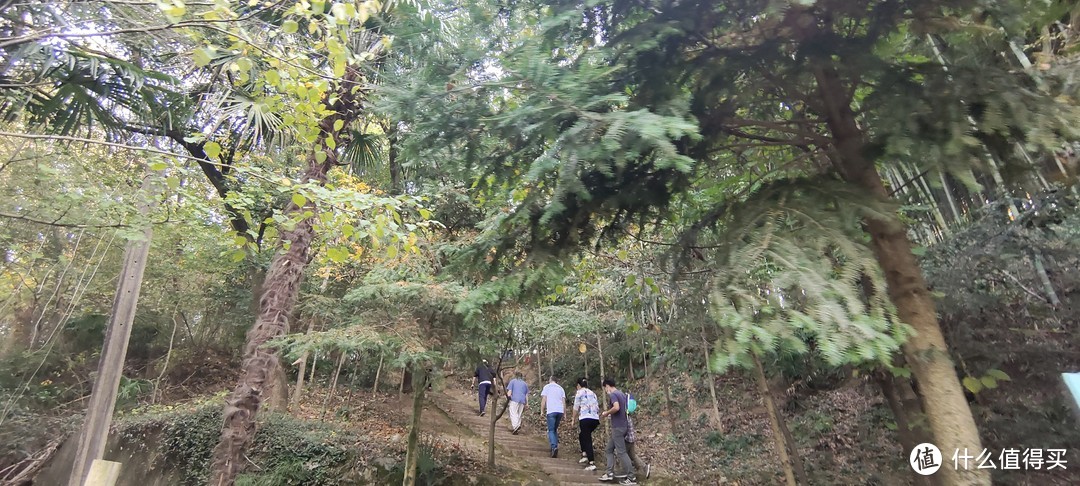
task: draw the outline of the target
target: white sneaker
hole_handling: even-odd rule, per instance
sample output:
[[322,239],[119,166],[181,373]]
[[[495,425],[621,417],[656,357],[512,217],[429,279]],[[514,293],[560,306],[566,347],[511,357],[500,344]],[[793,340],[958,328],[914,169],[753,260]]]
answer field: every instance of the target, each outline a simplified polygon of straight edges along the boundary
[[578,463],[584,464],[584,463],[588,462],[587,457],[584,457],[584,456],[579,459]]
[[593,471],[597,469],[596,465],[593,463],[589,463],[589,465],[584,468],[584,470],[589,471]]
[[606,473],[600,477],[598,481],[613,481],[616,479],[615,478],[612,473]]

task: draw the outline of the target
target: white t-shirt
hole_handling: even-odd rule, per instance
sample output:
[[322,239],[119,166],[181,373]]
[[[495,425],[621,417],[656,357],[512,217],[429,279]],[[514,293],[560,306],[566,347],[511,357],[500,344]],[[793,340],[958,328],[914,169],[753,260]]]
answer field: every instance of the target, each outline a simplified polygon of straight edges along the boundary
[[565,413],[565,401],[566,397],[564,389],[560,385],[553,383],[549,383],[542,389],[541,396],[546,397],[547,414],[556,413]]

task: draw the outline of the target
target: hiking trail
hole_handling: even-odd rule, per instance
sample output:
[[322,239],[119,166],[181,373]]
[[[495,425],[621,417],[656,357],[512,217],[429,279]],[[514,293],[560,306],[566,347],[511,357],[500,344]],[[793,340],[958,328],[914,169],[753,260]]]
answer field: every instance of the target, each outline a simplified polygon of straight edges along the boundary
[[[495,422],[496,461],[508,454],[517,458],[536,465],[553,480],[562,485],[590,485],[605,484],[598,481],[604,470],[602,452],[597,455],[597,469],[593,471],[585,471],[583,465],[576,462],[581,458],[576,436],[576,421],[565,417],[560,427],[559,458],[551,458],[546,429],[538,429],[534,427],[523,427],[518,435],[513,435],[508,428],[509,413]],[[486,445],[490,423],[490,417],[477,415],[476,393],[471,391],[447,390],[430,394],[431,402],[444,411],[446,415],[484,440]],[[499,401],[500,408],[505,399]],[[491,409],[489,401],[489,413],[494,413]]]

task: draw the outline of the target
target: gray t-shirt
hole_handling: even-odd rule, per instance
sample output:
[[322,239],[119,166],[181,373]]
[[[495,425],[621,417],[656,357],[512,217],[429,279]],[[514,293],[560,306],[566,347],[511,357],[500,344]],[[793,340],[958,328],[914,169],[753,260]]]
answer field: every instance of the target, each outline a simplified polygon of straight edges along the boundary
[[617,390],[609,393],[610,406],[614,406],[614,403],[619,403],[619,410],[611,415],[611,424],[613,428],[627,429],[629,427],[628,422],[628,417],[626,412],[628,408],[628,397],[621,391]]

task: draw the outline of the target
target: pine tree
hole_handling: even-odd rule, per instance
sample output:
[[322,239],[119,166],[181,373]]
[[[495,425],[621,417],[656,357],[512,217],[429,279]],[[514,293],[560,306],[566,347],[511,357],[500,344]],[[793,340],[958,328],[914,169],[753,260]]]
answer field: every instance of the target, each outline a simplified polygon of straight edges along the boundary
[[[423,153],[459,160],[473,178],[475,190],[498,200],[514,193],[513,202],[494,223],[504,238],[488,241],[494,260],[556,256],[655,217],[690,207],[711,224],[720,219],[706,207],[741,201],[761,184],[776,179],[826,176],[860,197],[839,203],[879,206],[892,200],[879,171],[893,160],[918,161],[921,169],[949,174],[975,188],[972,170],[980,171],[986,143],[1004,139],[1049,151],[1061,137],[1074,137],[1076,107],[1055,97],[1070,94],[1060,83],[1040,82],[995,58],[1009,46],[1009,36],[1023,35],[1034,20],[1053,15],[1056,5],[1003,1],[975,5],[961,1],[878,2],[829,0],[749,2],[563,2],[538,8],[505,9],[489,15],[508,30],[498,38],[513,48],[495,61],[502,73],[495,80],[483,79],[476,70],[464,70],[472,92],[415,87],[411,103],[401,96],[398,105],[414,132],[416,143],[441,148]],[[907,229],[894,210],[859,214],[891,304],[899,321],[914,329],[903,348],[914,371],[937,444],[944,450],[980,449],[980,440],[937,321],[935,306],[913,252]],[[986,471],[946,471],[946,481],[955,484],[988,484]],[[845,320],[857,314],[825,304],[811,318]],[[841,362],[848,344],[829,334],[828,352],[833,362]],[[949,46],[950,64],[944,67],[935,57],[927,36]],[[537,34],[525,28],[532,12],[550,17]],[[820,281],[822,295],[853,287],[847,271],[843,286]],[[864,345],[857,353],[878,358],[890,350]],[[690,188],[693,200],[679,198]],[[879,342],[896,344],[896,335]],[[1005,31],[985,27],[1005,24]],[[446,148],[464,148],[447,155]]]

